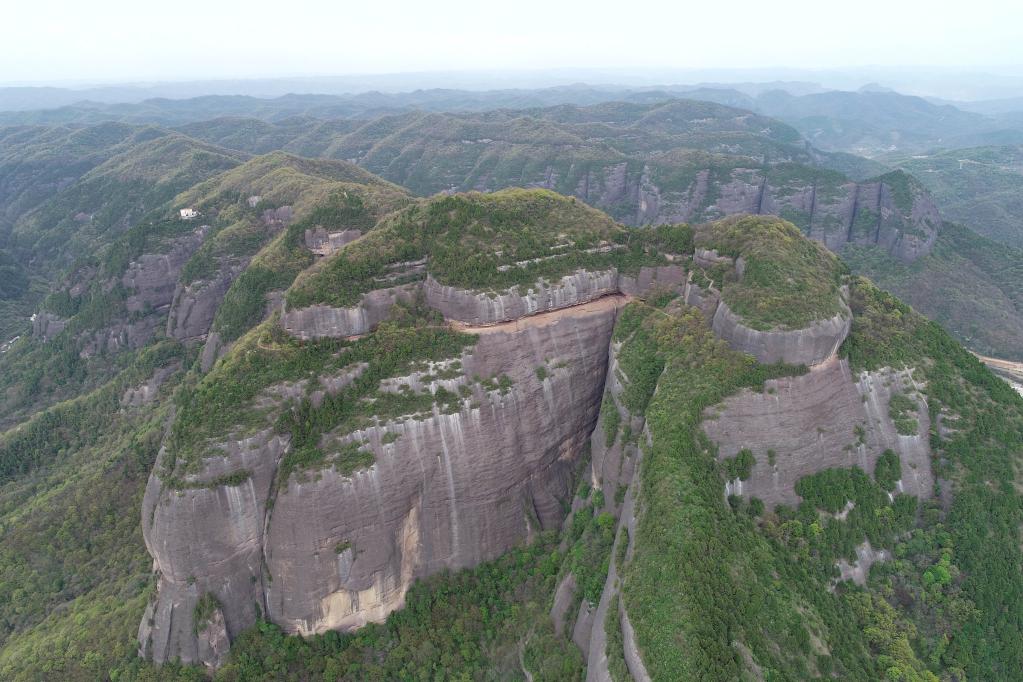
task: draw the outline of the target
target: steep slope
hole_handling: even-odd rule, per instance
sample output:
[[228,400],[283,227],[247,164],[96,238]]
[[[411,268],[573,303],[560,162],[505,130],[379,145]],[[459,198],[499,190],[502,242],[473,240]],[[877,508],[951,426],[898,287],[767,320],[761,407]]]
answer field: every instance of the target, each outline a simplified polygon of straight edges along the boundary
[[[156,208],[151,217],[111,241],[100,241],[91,252],[80,254],[74,267],[60,281],[33,319],[33,336],[22,338],[0,357],[4,395],[0,419],[5,421],[104,381],[129,358],[125,351],[136,351],[155,338],[166,337],[191,343],[204,341],[232,284],[264,245],[274,245],[263,260],[273,266],[273,277],[264,276],[266,268],[251,274],[242,293],[231,298],[218,329],[232,325],[227,341],[261,320],[269,303],[267,296],[274,287],[284,290],[298,271],[314,260],[314,250],[324,251],[322,241],[371,226],[379,216],[401,205],[406,200],[401,190],[343,162],[305,160],[283,154],[258,157],[198,185]],[[202,214],[198,220],[179,219],[177,210],[191,206]],[[221,341],[215,341],[209,352],[214,359]]]
[[18,221],[12,232],[12,241],[15,247],[33,254],[46,254],[46,260],[59,262],[61,255],[65,261],[84,252],[95,250],[97,242],[111,233],[123,232],[151,211],[164,205],[179,193],[202,181],[235,167],[247,158],[247,154],[226,150],[179,135],[151,130],[148,139],[131,145],[94,168]]
[[853,268],[910,303],[919,311],[939,323],[972,349],[982,354],[1018,360],[1023,356],[1018,340],[1023,332],[1023,269],[1023,251],[986,239],[959,225],[944,223],[931,255],[909,263],[894,262],[872,247],[847,248],[842,255]]
[[0,212],[0,238],[6,240],[11,228],[19,217],[115,154],[121,145],[130,145],[135,141],[141,141],[153,136],[151,129],[143,129],[120,123],[108,122],[89,127],[67,126],[17,126],[0,128]]
[[[291,632],[312,633],[376,622],[403,604],[411,581],[446,568],[464,568],[495,557],[542,530],[559,527],[572,486],[572,474],[596,417],[619,290],[636,293],[661,283],[677,287],[684,275],[656,246],[676,239],[670,230],[632,234],[583,204],[545,192],[509,192],[434,200],[406,209],[321,263],[297,281],[287,297],[288,309],[245,335],[184,400],[147,491],[143,515],[145,535],[160,577],[157,597],[139,632],[143,651],[155,658],[220,663],[226,645],[262,613]],[[208,592],[219,603],[212,639],[197,636],[188,615]],[[197,518],[224,520],[218,530],[206,523],[198,534]]]
[[[1008,410],[1007,431],[984,441],[991,455],[1010,462],[1020,437],[1020,401],[938,330],[860,280],[848,280],[842,264],[791,225],[772,218],[732,219],[692,232],[682,228],[629,233],[570,200],[537,191],[451,197],[408,208],[298,278],[283,315],[248,333],[183,402],[148,489],[142,520],[161,583],[139,637],[146,654],[220,665],[226,646],[261,615],[291,633],[357,628],[403,606],[411,581],[445,568],[470,567],[563,522],[574,471],[592,455],[564,531],[567,549],[552,599],[555,637],[576,642],[587,661],[587,679],[732,679],[769,670],[787,680],[835,674],[849,679],[874,679],[881,665],[924,680],[944,664],[1004,672],[1017,642],[972,661],[974,623],[1003,617],[967,606],[988,600],[984,583],[951,580],[959,565],[929,540],[948,517],[957,543],[969,554],[967,534],[996,522],[993,516],[956,517],[959,493],[972,505],[971,462],[951,459],[979,409]],[[947,590],[949,605],[896,612],[879,588],[884,574],[915,600],[927,589]],[[545,677],[535,649],[551,635],[525,635],[525,668]],[[980,567],[966,554],[956,561],[1003,574],[1020,560],[1012,541],[999,566]],[[917,562],[878,574],[894,550],[916,557]],[[964,381],[977,383],[976,404],[954,400]],[[895,622],[890,640],[871,636],[877,618]],[[207,405],[227,394],[238,400],[214,415]],[[954,651],[943,644],[963,626]],[[349,639],[327,648],[343,656]]]
[[[1021,650],[1018,464],[1023,436],[1022,400],[937,327],[859,278],[792,224],[770,217],[738,217],[694,229],[677,224],[632,231],[578,201],[536,189],[410,201],[350,166],[281,160],[286,169],[265,194],[301,175],[352,182],[346,192],[295,197],[304,215],[267,242],[245,271],[285,262],[289,275],[255,296],[289,287],[274,305],[224,319],[225,351],[209,366],[195,343],[149,342],[112,380],[0,436],[4,532],[1,673],[6,678],[123,679],[437,678],[660,679],[956,677],[1011,679]],[[207,216],[244,218],[258,163],[190,199]],[[134,658],[124,636],[137,623],[141,650],[161,665]],[[147,588],[138,527],[158,570]],[[396,214],[364,204],[375,194],[395,200]],[[41,546],[28,540],[39,533],[58,540]],[[175,656],[219,669],[177,665]],[[155,460],[144,495],[141,472]]]
[[[564,106],[543,109],[472,114],[410,113],[380,117],[344,133],[308,138],[322,141],[318,149],[295,139],[283,144],[302,147],[302,153],[348,159],[421,195],[450,190],[492,191],[510,186],[537,186],[573,195],[627,223],[636,225],[706,221],[737,213],[774,214],[788,218],[835,249],[847,242],[881,243],[897,257],[909,260],[928,251],[940,219],[921,188],[910,177],[889,175],[858,183],[819,166],[849,165],[810,148],[789,126],[751,113],[705,102],[675,100],[653,104],[608,103],[586,107]],[[267,142],[253,142],[262,136],[234,136],[227,121],[215,125],[195,124],[187,132],[223,144],[280,144],[289,132],[262,124]]]
[[1014,146],[959,149],[891,159],[889,163],[905,169],[919,179],[932,194],[946,219],[961,224],[986,237],[1017,248],[1023,247],[1023,201],[1020,190],[1023,185],[1023,147]]

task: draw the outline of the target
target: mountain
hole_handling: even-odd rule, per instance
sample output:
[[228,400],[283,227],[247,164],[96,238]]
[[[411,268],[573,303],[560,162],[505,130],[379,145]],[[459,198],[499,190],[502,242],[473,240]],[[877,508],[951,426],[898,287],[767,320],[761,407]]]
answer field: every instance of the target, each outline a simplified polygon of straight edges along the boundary
[[1023,146],[1001,146],[958,149],[891,159],[889,163],[904,169],[919,179],[928,189],[947,218],[967,226],[984,236],[1015,247],[1023,246],[1023,203],[1019,191],[1023,177]]
[[[999,252],[979,236],[950,227],[944,236],[940,226],[945,222],[917,176],[890,171],[858,181],[827,169],[840,161],[800,141],[789,127],[727,108],[682,101],[653,105],[614,104],[481,114],[416,113],[384,116],[351,130],[329,134],[297,133],[302,127],[262,124],[263,136],[231,132],[250,128],[240,120],[218,121],[204,133],[204,125],[189,126],[187,132],[221,145],[244,139],[259,145],[282,144],[289,133],[304,153],[341,156],[423,194],[448,190],[492,190],[519,185],[538,186],[573,195],[627,223],[639,225],[679,221],[698,223],[737,213],[779,214],[837,252],[846,253],[856,270],[879,280],[982,353],[1013,359],[1021,358],[1016,338],[1023,326],[1011,252]],[[944,256],[918,261],[940,243]],[[899,281],[885,274],[899,271]],[[308,129],[325,132],[319,123]],[[977,221],[966,225],[980,231]]]
[[[0,208],[7,220],[0,263],[0,302],[21,316],[0,348],[0,676],[12,680],[579,679],[1014,679],[1023,647],[1022,397],[950,336],[987,355],[1018,356],[1022,253],[949,220],[914,173],[815,148],[791,125],[745,109],[659,96],[654,100],[480,111],[391,111],[339,118],[265,113],[160,127],[149,123],[25,126],[0,131],[13,146],[0,152]],[[941,324],[929,320],[882,289],[891,290]]]
[[157,128],[105,123],[89,126],[0,128],[0,253],[18,264],[10,286],[0,292],[0,338],[6,350],[29,330],[29,318],[48,292],[49,286],[75,258],[95,250],[124,232],[139,219],[187,187],[240,163],[248,155],[220,148]]
[[[221,338],[232,339],[262,314],[271,289],[286,287],[311,256],[298,248],[306,240],[327,242],[339,237],[320,228],[305,236],[306,217],[324,225],[343,225],[339,232],[348,238],[406,200],[404,191],[344,162],[304,159],[280,153],[254,158],[174,196],[182,165],[174,163],[169,178],[160,167],[132,166],[140,176],[150,172],[157,181],[147,186],[146,198],[161,201],[141,223],[107,238],[92,241],[55,285],[32,319],[32,335],[26,335],[2,355],[4,400],[0,401],[0,424],[105,381],[137,351],[160,337],[181,342],[207,338],[212,325],[215,333],[208,352],[214,358]],[[114,196],[104,195],[120,210],[132,195],[125,187],[119,163],[82,184],[116,189]],[[207,170],[208,153],[201,143],[186,142],[187,158]],[[257,254],[264,268],[250,272],[234,292],[231,287]],[[180,219],[180,208],[192,208],[200,213],[199,219]],[[26,234],[47,235],[41,228],[26,227]],[[226,296],[230,304],[215,318]],[[178,149],[180,140],[169,140],[171,149]],[[68,202],[57,203],[68,214]],[[170,153],[157,158],[172,160]]]
[[[939,328],[859,276],[793,224],[773,216],[736,216],[698,226],[627,227],[577,199],[534,188],[415,199],[354,165],[276,153],[246,161],[185,191],[167,205],[167,223],[132,227],[147,236],[102,253],[132,273],[129,300],[169,289],[140,274],[162,249],[205,230],[170,219],[174,208],[193,206],[209,225],[174,279],[173,295],[140,316],[114,308],[114,325],[158,315],[168,330],[112,354],[112,371],[0,434],[0,598],[0,673],[6,679],[167,679],[395,678],[673,679],[811,678],[1010,679],[1023,646],[1019,471],[1023,400]],[[183,290],[240,270],[201,333],[173,335]],[[44,353],[61,353],[55,338],[29,340]],[[248,285],[280,273],[248,302]]]

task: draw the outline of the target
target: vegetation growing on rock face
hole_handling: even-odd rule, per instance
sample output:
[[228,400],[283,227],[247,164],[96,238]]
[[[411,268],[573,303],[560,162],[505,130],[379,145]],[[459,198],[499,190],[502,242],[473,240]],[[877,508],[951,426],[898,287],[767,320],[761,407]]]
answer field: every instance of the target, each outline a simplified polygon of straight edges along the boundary
[[194,632],[198,634],[206,630],[209,626],[216,612],[221,606],[218,599],[212,593],[206,592],[199,599],[193,611],[193,624]]
[[877,247],[846,246],[841,254],[852,268],[938,323],[972,349],[983,354],[1023,361],[1023,352],[1017,340],[1023,336],[1023,251],[983,238],[958,225],[944,223],[931,254],[908,264],[893,260]]
[[[760,457],[747,448],[722,468],[699,428],[705,409],[733,392],[804,368],[758,365],[717,340],[701,313],[665,296],[631,304],[618,314],[614,336],[624,389],[618,400],[632,417],[645,416],[650,442],[640,465],[634,554],[624,562],[625,532],[613,557],[616,518],[604,512],[604,492],[581,487],[575,515],[561,537],[540,533],[532,543],[466,571],[439,574],[413,584],[402,611],[354,633],[297,638],[264,621],[239,636],[216,679],[509,679],[583,679],[583,660],[571,641],[555,635],[547,614],[554,587],[569,570],[577,577],[578,599],[598,603],[611,560],[622,574],[621,600],[636,631],[640,652],[654,679],[736,679],[759,674],[776,679],[1012,679],[1023,654],[1023,556],[1018,542],[1023,513],[1017,486],[1023,441],[1023,401],[934,325],[863,280],[850,281],[853,330],[841,351],[853,370],[911,367],[918,371],[933,425],[939,412],[949,430],[929,433],[939,487],[953,493],[925,503],[893,493],[902,470],[895,453],[884,452],[871,475],[857,467],[819,472],[797,482],[802,504],[767,511],[760,500],[724,499],[724,479],[744,478]],[[168,446],[162,482],[181,488],[219,442],[274,428],[292,444],[280,465],[280,486],[329,465],[344,477],[373,464],[373,455],[350,432],[391,418],[458,409],[474,390],[509,391],[507,376],[475,377],[469,394],[382,391],[381,380],[421,370],[421,363],[455,359],[475,342],[418,305],[399,306],[374,333],[358,340],[298,341],[262,314],[267,292],[286,288],[312,260],[301,244],[307,227],[368,229],[367,235],[302,276],[292,291],[296,301],[347,304],[401,260],[427,257],[437,280],[469,288],[500,288],[560,276],[579,267],[633,269],[693,250],[693,231],[682,225],[632,232],[570,200],[537,190],[448,197],[414,204],[370,229],[385,209],[407,201],[398,192],[375,204],[373,190],[339,191],[335,183],[293,224],[265,244],[220,311],[214,328],[236,344],[209,373],[174,374],[153,404],[121,408],[123,392],[174,361],[189,366],[196,354],[166,341],[106,363],[109,375],[88,374],[74,346],[58,341],[15,359],[41,383],[67,375],[89,391],[0,436],[0,678],[31,679],[41,672],[63,679],[199,679],[203,672],[171,663],[157,669],[135,657],[134,631],[152,590],[137,522],[143,486],[161,445]],[[742,280],[716,273],[730,306],[754,325],[794,327],[837,313],[842,265],[780,220],[736,219],[698,233],[696,243],[745,259]],[[94,321],[124,295],[112,289],[110,298],[53,296],[50,309]],[[854,562],[865,539],[891,559],[874,564],[863,587],[838,581],[837,561]],[[222,186],[220,234],[245,221],[238,192],[254,164]],[[107,255],[114,266],[163,238],[162,226],[130,233]],[[625,676],[617,598],[605,622],[612,677]],[[604,438],[635,439],[605,396]],[[351,373],[352,381],[335,395],[312,399],[319,378]],[[250,472],[240,469],[196,486],[231,487],[247,482]],[[892,405],[895,423],[914,417],[917,404],[897,393]],[[198,630],[216,612],[217,601],[207,594],[192,615]],[[272,181],[283,188],[310,167],[298,161]],[[352,541],[332,536],[324,549],[357,554]],[[326,165],[339,182],[361,182],[349,167]],[[462,367],[451,362],[436,377],[461,378]],[[548,379],[546,359],[535,377]]]
[[289,225],[284,232],[265,247],[231,286],[217,312],[213,327],[225,341],[232,341],[260,322],[265,315],[268,293],[275,290],[284,291],[290,286],[300,272],[312,264],[314,257],[304,243],[306,231],[319,228],[329,232],[351,230],[369,231],[374,225],[376,218],[403,203],[399,195],[383,197],[382,193],[370,194],[361,186],[345,185],[329,195],[304,218]]
[[578,201],[543,190],[506,190],[489,194],[468,194],[432,199],[390,216],[372,232],[299,278],[287,297],[288,305],[297,308],[319,303],[342,307],[355,305],[363,293],[380,287],[385,280],[397,285],[405,280],[393,277],[402,264],[427,259],[427,270],[439,283],[468,289],[503,290],[514,286],[531,285],[541,278],[551,282],[580,269],[595,271],[612,268],[632,272],[641,266],[666,263],[663,252],[685,253],[692,242],[688,226],[664,226],[648,231],[631,231]]
[[[373,335],[354,341],[327,339],[305,342],[287,335],[274,317],[249,332],[213,370],[178,396],[178,415],[168,436],[168,471],[195,471],[217,442],[230,433],[234,438],[269,426],[290,435],[292,448],[281,464],[282,482],[294,471],[336,461],[342,471],[349,473],[367,462],[344,449],[332,454],[322,449],[321,436],[332,430],[352,431],[372,419],[428,411],[435,402],[445,401],[445,395],[409,395],[377,392],[381,379],[407,373],[416,362],[453,358],[475,342],[474,337],[449,330],[420,308],[399,308],[392,320],[381,324]],[[282,381],[297,382],[348,370],[357,372],[351,383],[337,395],[326,395],[318,408],[306,397],[272,421],[253,403],[266,389]],[[460,399],[452,393],[447,402],[457,403]],[[371,404],[362,400],[370,395],[378,399]]]
[[722,288],[723,301],[748,325],[757,329],[801,329],[818,320],[827,319],[843,312],[839,287],[846,270],[843,264],[821,245],[806,239],[794,225],[780,219],[768,217],[741,217],[720,221],[700,231],[696,239],[697,246],[715,250],[720,254],[743,259],[744,267],[741,276],[726,279]]
[[916,416],[919,407],[915,401],[901,393],[893,393],[889,400],[889,415],[895,426],[897,432],[901,435],[917,435],[919,426]]
[[898,481],[902,478],[901,463],[898,455],[890,449],[886,449],[878,459],[875,465],[874,476],[877,483],[885,490],[890,492],[894,490]]
[[[634,557],[624,571],[623,596],[647,667],[654,679],[736,679],[750,669],[736,648],[748,651],[758,669],[771,668],[787,679],[833,674],[846,679],[936,679],[940,671],[987,671],[1005,679],[1023,645],[1016,629],[1017,612],[982,606],[995,603],[994,583],[1003,586],[1010,605],[1023,598],[1019,545],[1010,539],[1022,521],[1012,462],[1023,448],[1023,402],[937,327],[859,279],[852,284],[853,332],[842,350],[856,368],[915,367],[926,375],[928,404],[933,414],[944,408],[956,416],[956,431],[946,439],[930,435],[937,453],[954,461],[949,470],[935,473],[953,478],[953,505],[946,515],[937,501],[927,503],[919,515],[917,500],[905,495],[887,496],[899,475],[897,459],[882,455],[875,481],[859,469],[825,471],[800,481],[796,488],[806,501],[796,509],[731,514],[723,498],[722,480],[709,474],[716,467],[712,451],[695,427],[703,407],[746,382],[759,383],[774,370],[737,362],[709,336],[701,342],[701,321],[647,311],[638,324],[623,312],[622,325],[662,341],[653,352],[664,355],[664,370],[646,413],[653,446],[643,460],[640,505],[648,505],[638,521]],[[842,587],[832,592],[836,560],[856,561],[856,547],[865,540],[894,552],[897,561],[876,563],[864,591]],[[977,538],[993,532],[999,538],[996,556],[987,556]],[[1006,632],[995,647],[985,646],[983,632]],[[675,568],[668,577],[660,568],[669,560]],[[1003,482],[991,488],[986,470]],[[843,511],[842,518],[819,515]],[[726,574],[713,566],[730,565]]]

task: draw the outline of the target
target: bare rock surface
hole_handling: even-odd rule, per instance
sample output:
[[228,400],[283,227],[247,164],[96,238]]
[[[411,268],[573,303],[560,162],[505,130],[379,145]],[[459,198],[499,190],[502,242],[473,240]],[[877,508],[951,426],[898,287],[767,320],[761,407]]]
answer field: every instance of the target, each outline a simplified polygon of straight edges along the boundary
[[850,580],[860,586],[865,586],[871,567],[875,563],[892,559],[891,553],[885,550],[875,550],[869,541],[865,541],[856,547],[857,560],[852,563],[843,558],[836,562],[840,572],[840,580]]
[[[195,607],[203,593],[213,593],[221,605],[226,631],[231,640],[255,622],[257,606],[263,609],[263,545],[265,513],[277,464],[288,443],[268,429],[251,437],[224,444],[224,456],[207,459],[202,473],[185,481],[190,487],[178,490],[167,488],[160,475],[166,453],[162,451],[146,488],[142,511],[143,535],[159,578],[156,597],[140,628],[140,652],[158,661],[178,659],[185,663],[211,662],[200,657],[199,644],[192,621]],[[236,485],[217,484],[217,478],[241,471],[249,472],[248,478]]]
[[304,236],[306,247],[313,253],[320,256],[328,256],[362,235],[362,230],[350,229],[334,232],[328,232],[323,226],[318,226],[312,229],[306,229]]
[[573,306],[619,291],[617,270],[610,270],[593,272],[581,270],[552,283],[538,282],[528,287],[514,287],[506,292],[496,293],[475,292],[440,284],[431,277],[427,277],[424,287],[427,303],[449,319],[475,325],[484,325],[504,322],[530,315]]
[[68,320],[62,318],[48,311],[40,311],[32,316],[32,322],[33,336],[47,342],[59,335],[66,327]]
[[299,309],[287,310],[281,317],[281,325],[292,335],[302,339],[311,339],[329,337],[347,337],[360,336],[371,332],[378,324],[386,319],[395,303],[412,301],[415,297],[418,288],[417,284],[375,290],[363,295],[358,305],[347,308],[341,308],[322,305],[315,305]]
[[217,311],[235,278],[244,270],[244,264],[235,263],[221,268],[209,279],[195,281],[187,284],[180,282],[176,286],[167,321],[167,336],[183,341],[205,341]]
[[[375,465],[346,477],[329,468],[310,480],[292,479],[277,497],[267,531],[267,568],[273,579],[266,592],[270,616],[288,631],[307,633],[353,628],[382,618],[401,605],[411,580],[448,568],[464,568],[498,556],[539,528],[559,527],[562,519],[562,503],[571,497],[571,472],[597,417],[606,362],[605,349],[615,317],[613,308],[585,315],[563,316],[546,325],[481,334],[475,348],[461,359],[467,377],[506,375],[514,382],[507,391],[474,389],[477,406],[468,398],[458,412],[420,419],[400,419],[351,434],[337,434],[342,442],[360,442],[375,455]],[[547,361],[552,365],[571,358],[571,362],[540,380],[535,369]],[[350,565],[334,549],[353,546],[355,554]]]
[[[194,632],[191,615],[200,596],[210,591],[223,605],[224,628],[230,639],[256,621],[256,607],[287,631],[304,634],[359,627],[402,607],[408,586],[417,578],[495,558],[542,529],[559,527],[573,490],[573,471],[596,422],[607,365],[607,350],[619,302],[616,298],[480,329],[478,342],[460,358],[465,374],[460,380],[473,388],[456,413],[435,412],[426,418],[401,417],[351,433],[327,433],[325,445],[358,442],[375,457],[373,466],[345,475],[332,468],[295,474],[274,493],[272,482],[289,443],[269,430],[223,445],[224,456],[205,460],[203,473],[186,479],[184,489],[169,490],[160,478],[160,462],[149,480],[143,507],[144,535],[159,578],[157,594],[140,628],[141,651],[157,660],[210,661],[211,652]],[[506,375],[513,383],[504,389],[487,389],[468,378]],[[217,480],[240,470],[250,474],[242,484],[220,484]],[[266,399],[281,400],[302,388],[281,386]],[[387,380],[421,387],[423,377]],[[541,380],[536,368],[547,365],[549,373]]]
[[[871,475],[878,458],[885,449],[891,449],[900,456],[903,474],[899,490],[922,498],[932,495],[933,481],[930,469],[929,423],[923,398],[919,397],[919,429],[917,435],[903,436],[898,434],[888,412],[888,402],[893,391],[902,391],[913,384],[907,373],[888,370],[867,372],[853,378],[846,361],[833,357],[802,376],[767,381],[764,392],[744,390],[705,412],[702,425],[705,432],[719,447],[719,458],[735,456],[741,448],[750,448],[756,460],[751,476],[745,481],[732,481],[726,487],[727,493],[761,498],[769,509],[778,504],[793,504],[799,502],[794,487],[799,478],[829,468],[858,466]],[[775,463],[771,465],[768,450],[774,450]]]
[[734,349],[754,356],[759,362],[767,364],[778,363],[813,365],[822,362],[833,355],[849,333],[852,317],[847,307],[844,312],[826,320],[820,320],[803,329],[789,330],[756,330],[745,324],[742,318],[732,311],[725,302],[721,301],[713,315],[712,327],[717,336],[725,340]]
[[167,307],[172,303],[178,279],[185,264],[200,246],[209,230],[209,226],[203,226],[189,234],[174,240],[169,250],[165,253],[141,255],[138,259],[130,263],[128,268],[121,278],[122,285],[130,292],[126,304],[129,312],[143,312]]
[[180,369],[181,363],[177,362],[166,366],[157,368],[149,379],[137,386],[128,388],[122,396],[120,405],[128,407],[137,407],[151,403],[158,395],[159,389],[169,376]]

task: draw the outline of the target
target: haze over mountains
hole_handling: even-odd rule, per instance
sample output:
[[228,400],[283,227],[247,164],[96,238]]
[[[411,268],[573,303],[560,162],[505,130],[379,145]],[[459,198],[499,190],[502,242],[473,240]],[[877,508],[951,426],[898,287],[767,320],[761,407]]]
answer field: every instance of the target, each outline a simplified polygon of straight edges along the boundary
[[976,102],[960,102],[964,82],[946,79],[946,101],[912,96],[836,73],[823,86],[804,78],[672,86],[648,84],[540,87],[404,89],[404,76],[380,79],[390,91],[365,92],[364,79],[302,80],[326,94],[287,94],[297,80],[73,89],[0,89],[0,657],[4,679],[528,679],[532,680],[1017,679],[1023,648],[1022,488],[1023,399],[968,352],[1023,362],[1023,113],[1012,107],[1013,79],[991,79]]

